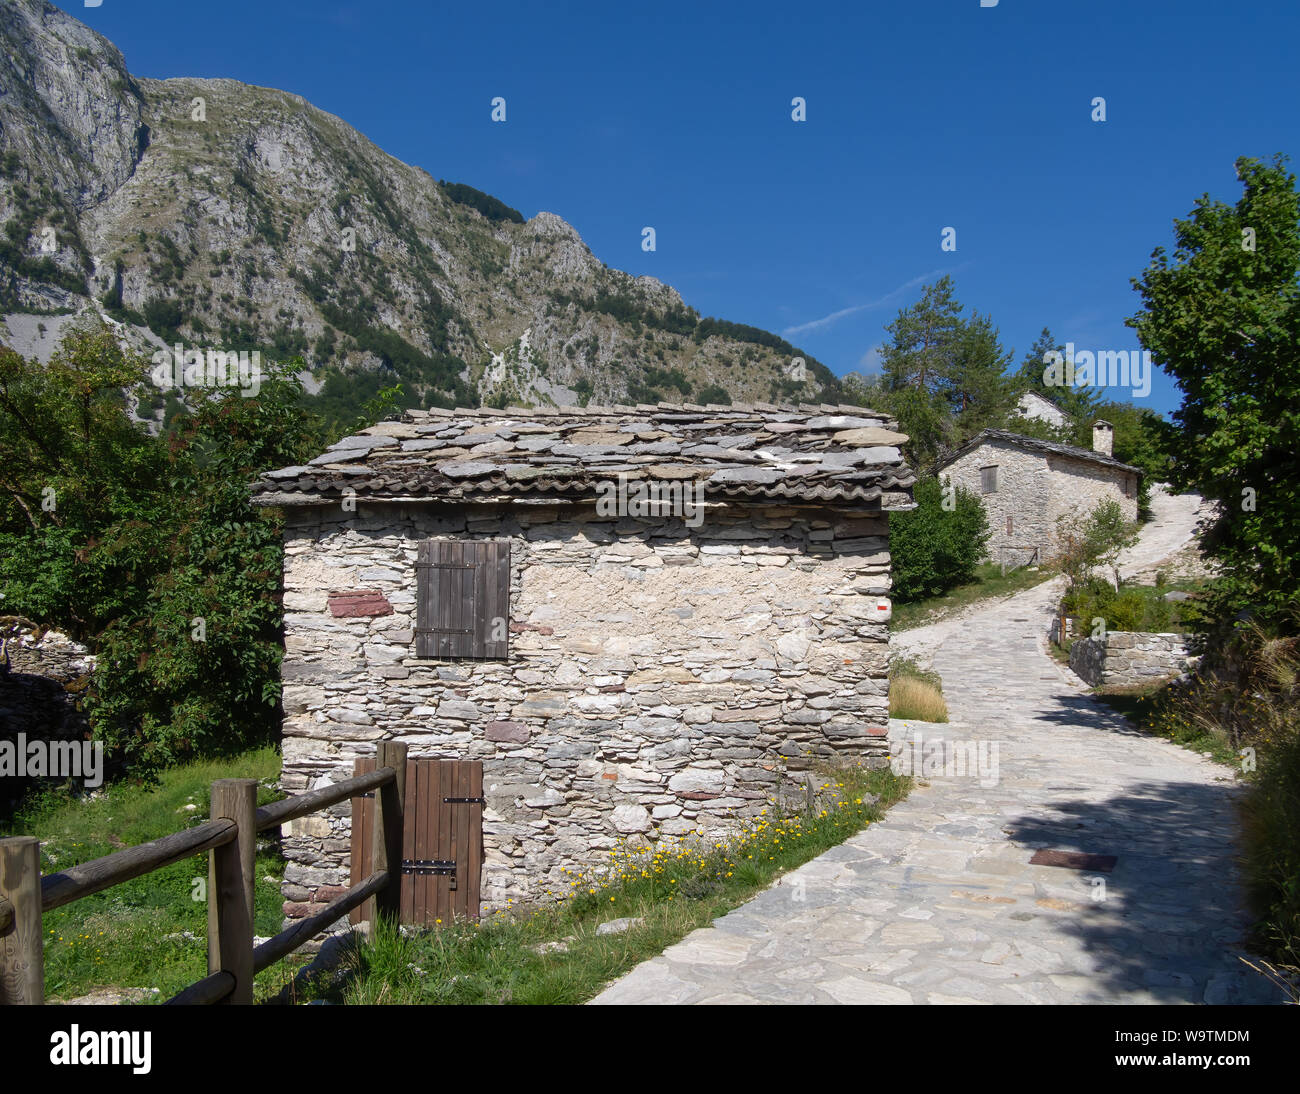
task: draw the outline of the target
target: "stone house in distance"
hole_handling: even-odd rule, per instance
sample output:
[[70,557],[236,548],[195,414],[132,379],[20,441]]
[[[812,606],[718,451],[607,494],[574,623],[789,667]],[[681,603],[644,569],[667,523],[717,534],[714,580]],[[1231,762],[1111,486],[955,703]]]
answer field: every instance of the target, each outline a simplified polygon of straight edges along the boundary
[[1140,469],[1118,461],[1112,456],[1113,426],[1102,419],[1094,423],[1092,450],[992,429],[983,431],[939,465],[939,479],[968,489],[982,498],[992,534],[986,548],[988,559],[1011,566],[1047,561],[1054,552],[1057,518],[1072,513],[1087,513],[1105,498],[1118,501],[1127,519],[1136,520]]
[[1048,399],[1036,392],[1031,391],[1023,394],[1018,401],[1017,408],[1019,415],[1027,419],[1047,421],[1050,425],[1060,428],[1066,424],[1067,418],[1064,412]]
[[[800,786],[801,772],[817,761],[887,762],[890,557],[887,513],[914,506],[896,422],[864,408],[841,406],[659,406],[411,411],[343,440],[309,464],[268,473],[254,486],[254,502],[285,511],[283,788],[290,793],[348,777],[381,739],[405,742],[411,756],[481,759],[484,908],[569,889],[562,869],[602,864],[619,839],[654,839],[720,830]],[[309,915],[348,879],[349,808],[344,805],[286,833],[286,915]]]

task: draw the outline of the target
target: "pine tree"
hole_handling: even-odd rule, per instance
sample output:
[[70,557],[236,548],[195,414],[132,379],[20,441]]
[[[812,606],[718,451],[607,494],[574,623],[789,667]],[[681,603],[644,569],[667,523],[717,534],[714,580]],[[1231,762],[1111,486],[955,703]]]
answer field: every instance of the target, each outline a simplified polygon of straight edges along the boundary
[[1002,349],[998,333],[990,317],[975,315],[965,322],[946,376],[945,393],[963,442],[986,428],[1003,426],[1014,410],[1018,392],[1015,379],[1005,374],[1012,355]]
[[915,467],[928,471],[954,438],[954,422],[945,394],[964,333],[959,304],[954,300],[952,280],[946,276],[925,288],[919,302],[900,311],[896,319],[885,327],[892,340],[880,348],[881,366],[880,392],[886,408],[911,438],[907,454]]
[[895,320],[885,328],[892,337],[892,343],[881,347],[882,380],[885,390],[893,392],[913,388],[932,394],[938,391],[949,373],[957,345],[963,333],[960,305],[954,300],[952,278],[945,276],[933,285],[926,286],[920,301],[908,308],[902,309]]

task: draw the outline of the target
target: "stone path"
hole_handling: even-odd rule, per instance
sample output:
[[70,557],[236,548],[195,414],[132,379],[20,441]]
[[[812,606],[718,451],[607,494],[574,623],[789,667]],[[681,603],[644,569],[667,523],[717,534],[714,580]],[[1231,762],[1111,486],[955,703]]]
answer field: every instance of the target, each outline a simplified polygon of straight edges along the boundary
[[[1280,993],[1239,961],[1246,923],[1234,866],[1233,811],[1237,791],[1231,770],[1171,744],[1143,736],[1087,696],[1080,682],[1047,656],[1045,639],[1056,591],[1053,581],[982,609],[926,651],[943,678],[953,721],[945,726],[893,723],[894,739],[984,743],[984,777],[932,773],[882,821],[783,878],[780,883],[632,971],[593,1000],[599,1004],[652,1003],[1281,1003]],[[1116,856],[1113,872],[1028,864],[1037,848]]]
[[1139,542],[1121,557],[1121,576],[1128,580],[1149,573],[1153,576],[1158,563],[1176,554],[1191,542],[1198,522],[1212,513],[1213,505],[1196,494],[1169,494],[1162,485],[1157,484],[1152,487],[1150,499],[1152,519],[1143,526]]
[[[1169,494],[1161,484],[1155,484],[1151,493],[1152,519],[1143,526],[1139,542],[1122,554],[1120,561],[1121,576],[1127,580],[1140,579],[1145,583],[1165,559],[1180,558],[1189,552],[1197,522],[1211,511],[1212,505],[1196,494]],[[949,614],[939,621],[896,634],[891,639],[895,650],[927,666],[932,653],[945,641],[963,634],[984,615],[1004,601],[989,602],[985,601]],[[1199,574],[1204,567],[1198,562],[1190,567]],[[1064,587],[1061,580],[1055,588]]]

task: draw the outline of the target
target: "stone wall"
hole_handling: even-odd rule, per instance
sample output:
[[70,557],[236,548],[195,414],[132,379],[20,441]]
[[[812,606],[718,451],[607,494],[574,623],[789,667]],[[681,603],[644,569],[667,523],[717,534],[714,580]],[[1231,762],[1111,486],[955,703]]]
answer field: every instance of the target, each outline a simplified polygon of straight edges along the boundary
[[[1056,521],[1061,515],[1087,513],[1102,499],[1118,500],[1128,520],[1137,519],[1136,476],[1086,460],[1040,451],[1027,450],[1000,440],[989,440],[940,471],[940,477],[975,493],[983,502],[992,534],[986,546],[986,558],[1011,565],[1049,561],[1056,549]],[[997,492],[982,493],[980,469],[997,466]],[[1007,516],[1011,517],[1011,532],[1007,530]]]
[[1050,453],[1046,455],[1049,472],[1055,482],[1051,494],[1052,502],[1049,512],[1055,529],[1055,518],[1066,514],[1090,512],[1101,500],[1113,500],[1118,502],[1126,520],[1133,521],[1137,518],[1137,479],[1136,474],[1086,460]]
[[1192,653],[1188,636],[1184,634],[1110,631],[1102,638],[1082,638],[1075,641],[1070,648],[1069,663],[1071,670],[1091,686],[1129,685],[1150,682],[1160,678],[1185,672],[1196,659]]
[[[991,441],[980,446],[956,460],[941,472],[941,478],[971,491],[983,502],[992,534],[986,546],[986,557],[996,562],[1019,565],[1031,562],[1037,549],[1041,562],[1049,548],[1054,530],[1051,518],[1053,479],[1048,470],[1045,453],[1028,451],[1000,441]],[[984,495],[981,485],[981,467],[997,466],[997,490]],[[1012,517],[1012,532],[1007,534],[1007,515]]]
[[[283,788],[291,794],[351,775],[355,757],[371,754],[381,738],[407,742],[411,755],[484,760],[485,908],[568,890],[561,868],[602,864],[618,839],[649,840],[718,830],[760,810],[813,762],[853,759],[886,764],[888,635],[876,604],[890,590],[887,516],[856,511],[774,505],[710,507],[703,525],[689,529],[679,520],[598,517],[592,506],[512,506],[361,505],[354,515],[323,509],[289,509],[286,530]],[[508,662],[437,662],[414,656],[417,541],[438,536],[509,539],[511,546],[511,654]],[[350,808],[347,804],[295,823],[286,837],[286,915],[305,916],[347,882]]]
[[[21,616],[0,616],[0,739],[17,743],[21,733],[30,741],[83,740],[90,732],[81,701],[94,669],[95,659],[87,648],[59,632],[35,624]],[[0,777],[0,820],[10,815],[15,805],[41,781],[34,777]]]

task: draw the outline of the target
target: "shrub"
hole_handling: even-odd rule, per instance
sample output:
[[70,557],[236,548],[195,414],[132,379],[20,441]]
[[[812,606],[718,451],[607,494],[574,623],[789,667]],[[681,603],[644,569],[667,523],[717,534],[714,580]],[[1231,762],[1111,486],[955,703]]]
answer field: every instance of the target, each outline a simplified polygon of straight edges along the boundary
[[1073,586],[1088,582],[1095,567],[1104,566],[1112,570],[1116,589],[1122,584],[1117,563],[1121,551],[1137,541],[1138,525],[1125,519],[1119,503],[1112,499],[1104,499],[1086,514],[1070,514],[1057,519],[1058,551],[1054,561]]
[[526,220],[521,213],[494,197],[465,184],[448,182],[440,180],[439,185],[445,194],[451,201],[471,207],[492,222],[506,221],[521,224]]
[[1180,625],[1174,605],[1141,588],[1126,588],[1118,591],[1106,580],[1095,579],[1070,587],[1063,598],[1062,606],[1066,613],[1081,619],[1085,630],[1090,628],[1094,619],[1104,619],[1107,630],[1122,631],[1169,632]]
[[179,327],[185,322],[185,314],[179,301],[155,296],[143,305],[143,316],[148,327],[168,343],[181,341]]
[[936,477],[918,480],[914,492],[917,509],[892,514],[890,520],[891,549],[894,572],[893,598],[903,603],[938,595],[953,587],[972,580],[990,534],[984,509],[977,496],[959,486],[950,496],[951,508],[944,508],[945,488]]

